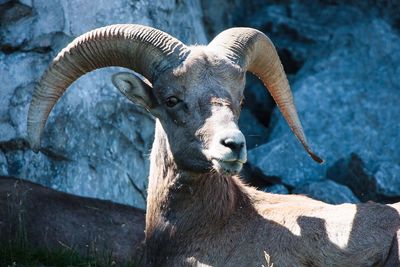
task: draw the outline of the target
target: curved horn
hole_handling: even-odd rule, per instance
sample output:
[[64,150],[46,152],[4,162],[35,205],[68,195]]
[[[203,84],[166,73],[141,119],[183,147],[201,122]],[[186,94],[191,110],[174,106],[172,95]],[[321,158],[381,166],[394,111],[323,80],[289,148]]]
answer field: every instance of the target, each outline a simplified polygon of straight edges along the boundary
[[213,50],[217,50],[218,54],[224,55],[232,61],[242,67],[242,69],[250,71],[255,75],[260,78],[276,102],[278,107],[292,130],[310,156],[318,163],[322,163],[324,161],[313,153],[307,142],[303,129],[293,102],[292,94],[284,70],[274,46],[268,37],[261,32],[251,28],[231,28],[221,33],[213,39],[209,45]]
[[109,25],[93,30],[78,37],[59,53],[46,71],[33,92],[32,100],[29,108],[27,125],[28,137],[32,149],[36,152],[40,149],[40,139],[49,114],[56,103],[70,85],[81,76],[96,69],[111,66],[125,67],[140,73],[152,82],[159,73],[170,67],[176,66],[188,55],[189,51],[183,43],[162,31],[149,27],[131,24]]

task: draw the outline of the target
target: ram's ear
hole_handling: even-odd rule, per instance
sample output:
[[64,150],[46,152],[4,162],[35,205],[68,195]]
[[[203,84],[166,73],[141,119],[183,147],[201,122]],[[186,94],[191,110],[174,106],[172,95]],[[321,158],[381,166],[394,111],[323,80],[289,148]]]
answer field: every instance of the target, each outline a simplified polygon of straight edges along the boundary
[[115,87],[117,87],[121,93],[122,93],[130,100],[134,103],[139,105],[150,111],[151,111],[157,106],[157,102],[155,97],[153,93],[151,84],[132,73],[125,72],[121,72],[113,75],[112,77],[112,81]]

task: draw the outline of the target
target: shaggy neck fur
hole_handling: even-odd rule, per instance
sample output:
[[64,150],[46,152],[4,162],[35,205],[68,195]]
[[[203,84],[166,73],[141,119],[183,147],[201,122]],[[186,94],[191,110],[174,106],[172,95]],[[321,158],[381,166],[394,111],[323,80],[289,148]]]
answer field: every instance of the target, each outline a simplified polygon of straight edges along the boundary
[[[398,266],[398,248],[397,241],[399,222],[398,207],[375,204],[344,205],[336,206],[330,205],[302,196],[282,196],[264,193],[243,185],[237,177],[220,175],[216,173],[198,174],[190,173],[179,169],[169,148],[168,140],[161,124],[157,121],[155,139],[151,156],[151,163],[146,220],[146,253],[145,258],[146,266],[203,266],[257,266],[266,265],[266,252],[271,258],[271,262],[278,266]],[[384,264],[391,250],[394,256],[389,256],[388,264]],[[347,243],[344,247],[340,247],[341,239]],[[392,265],[391,257],[396,261]]]
[[[243,185],[236,176],[224,176],[212,171],[206,174],[198,174],[180,170],[175,163],[174,158],[169,148],[168,140],[161,124],[157,120],[156,125],[155,138],[152,150],[148,194],[148,202],[146,222],[146,241],[148,249],[156,253],[172,254],[173,251],[165,252],[176,247],[182,247],[183,243],[203,236],[211,231],[219,229],[225,225],[230,217],[237,209],[247,205],[248,198]],[[178,242],[181,246],[174,246],[174,242]]]

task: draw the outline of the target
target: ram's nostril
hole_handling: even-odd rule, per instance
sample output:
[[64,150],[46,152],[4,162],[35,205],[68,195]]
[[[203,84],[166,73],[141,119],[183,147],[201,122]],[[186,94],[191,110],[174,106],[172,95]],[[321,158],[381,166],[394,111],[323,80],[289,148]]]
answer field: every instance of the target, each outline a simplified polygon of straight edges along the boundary
[[244,146],[244,142],[240,140],[235,140],[231,138],[227,138],[225,139],[221,139],[220,142],[223,146],[227,147],[234,151],[240,151]]
[[233,139],[222,139],[220,142],[222,145],[227,147],[231,148],[235,147],[235,143]]

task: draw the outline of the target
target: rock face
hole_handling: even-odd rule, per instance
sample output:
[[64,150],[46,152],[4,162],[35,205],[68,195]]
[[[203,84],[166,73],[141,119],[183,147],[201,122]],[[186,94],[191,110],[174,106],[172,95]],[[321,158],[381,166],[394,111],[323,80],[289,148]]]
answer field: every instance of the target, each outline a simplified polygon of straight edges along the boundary
[[399,28],[392,24],[394,20],[377,15],[382,6],[371,6],[371,13],[364,13],[364,4],[356,5],[347,5],[342,1],[332,5],[321,2],[315,5],[307,5],[294,0],[288,5],[274,4],[268,5],[257,14],[253,25],[262,28],[276,38],[276,43],[286,48],[294,61],[301,62],[301,68],[292,78],[292,87],[299,114],[309,140],[319,155],[325,159],[326,163],[318,166],[308,157],[290,131],[280,114],[276,110],[272,119],[273,128],[268,143],[251,151],[249,156],[251,164],[267,175],[280,177],[284,184],[297,188],[313,181],[329,178],[350,187],[361,200],[369,200],[382,201],[388,198],[398,199],[400,195],[398,166],[400,161],[399,141],[400,87],[398,80],[400,76],[400,43]]
[[321,200],[332,204],[353,203],[358,203],[359,201],[352,191],[348,187],[341,185],[329,180],[324,180],[322,181],[318,181],[307,183],[297,187],[293,191],[293,193],[306,195],[314,199]]
[[0,132],[0,175],[11,175],[28,179],[56,189],[81,195],[107,199],[140,207],[145,207],[145,193],[147,184],[148,158],[153,136],[153,119],[144,112],[130,103],[111,85],[110,77],[117,69],[99,70],[89,74],[74,83],[53,110],[47,123],[42,144],[44,150],[38,154],[33,154],[26,142],[26,119],[28,106],[34,86],[53,57],[75,37],[91,29],[115,23],[135,23],[148,25],[164,30],[188,44],[205,43],[206,37],[203,29],[200,5],[199,1],[102,1],[57,0],[53,1],[28,1],[0,1],[0,8]]

